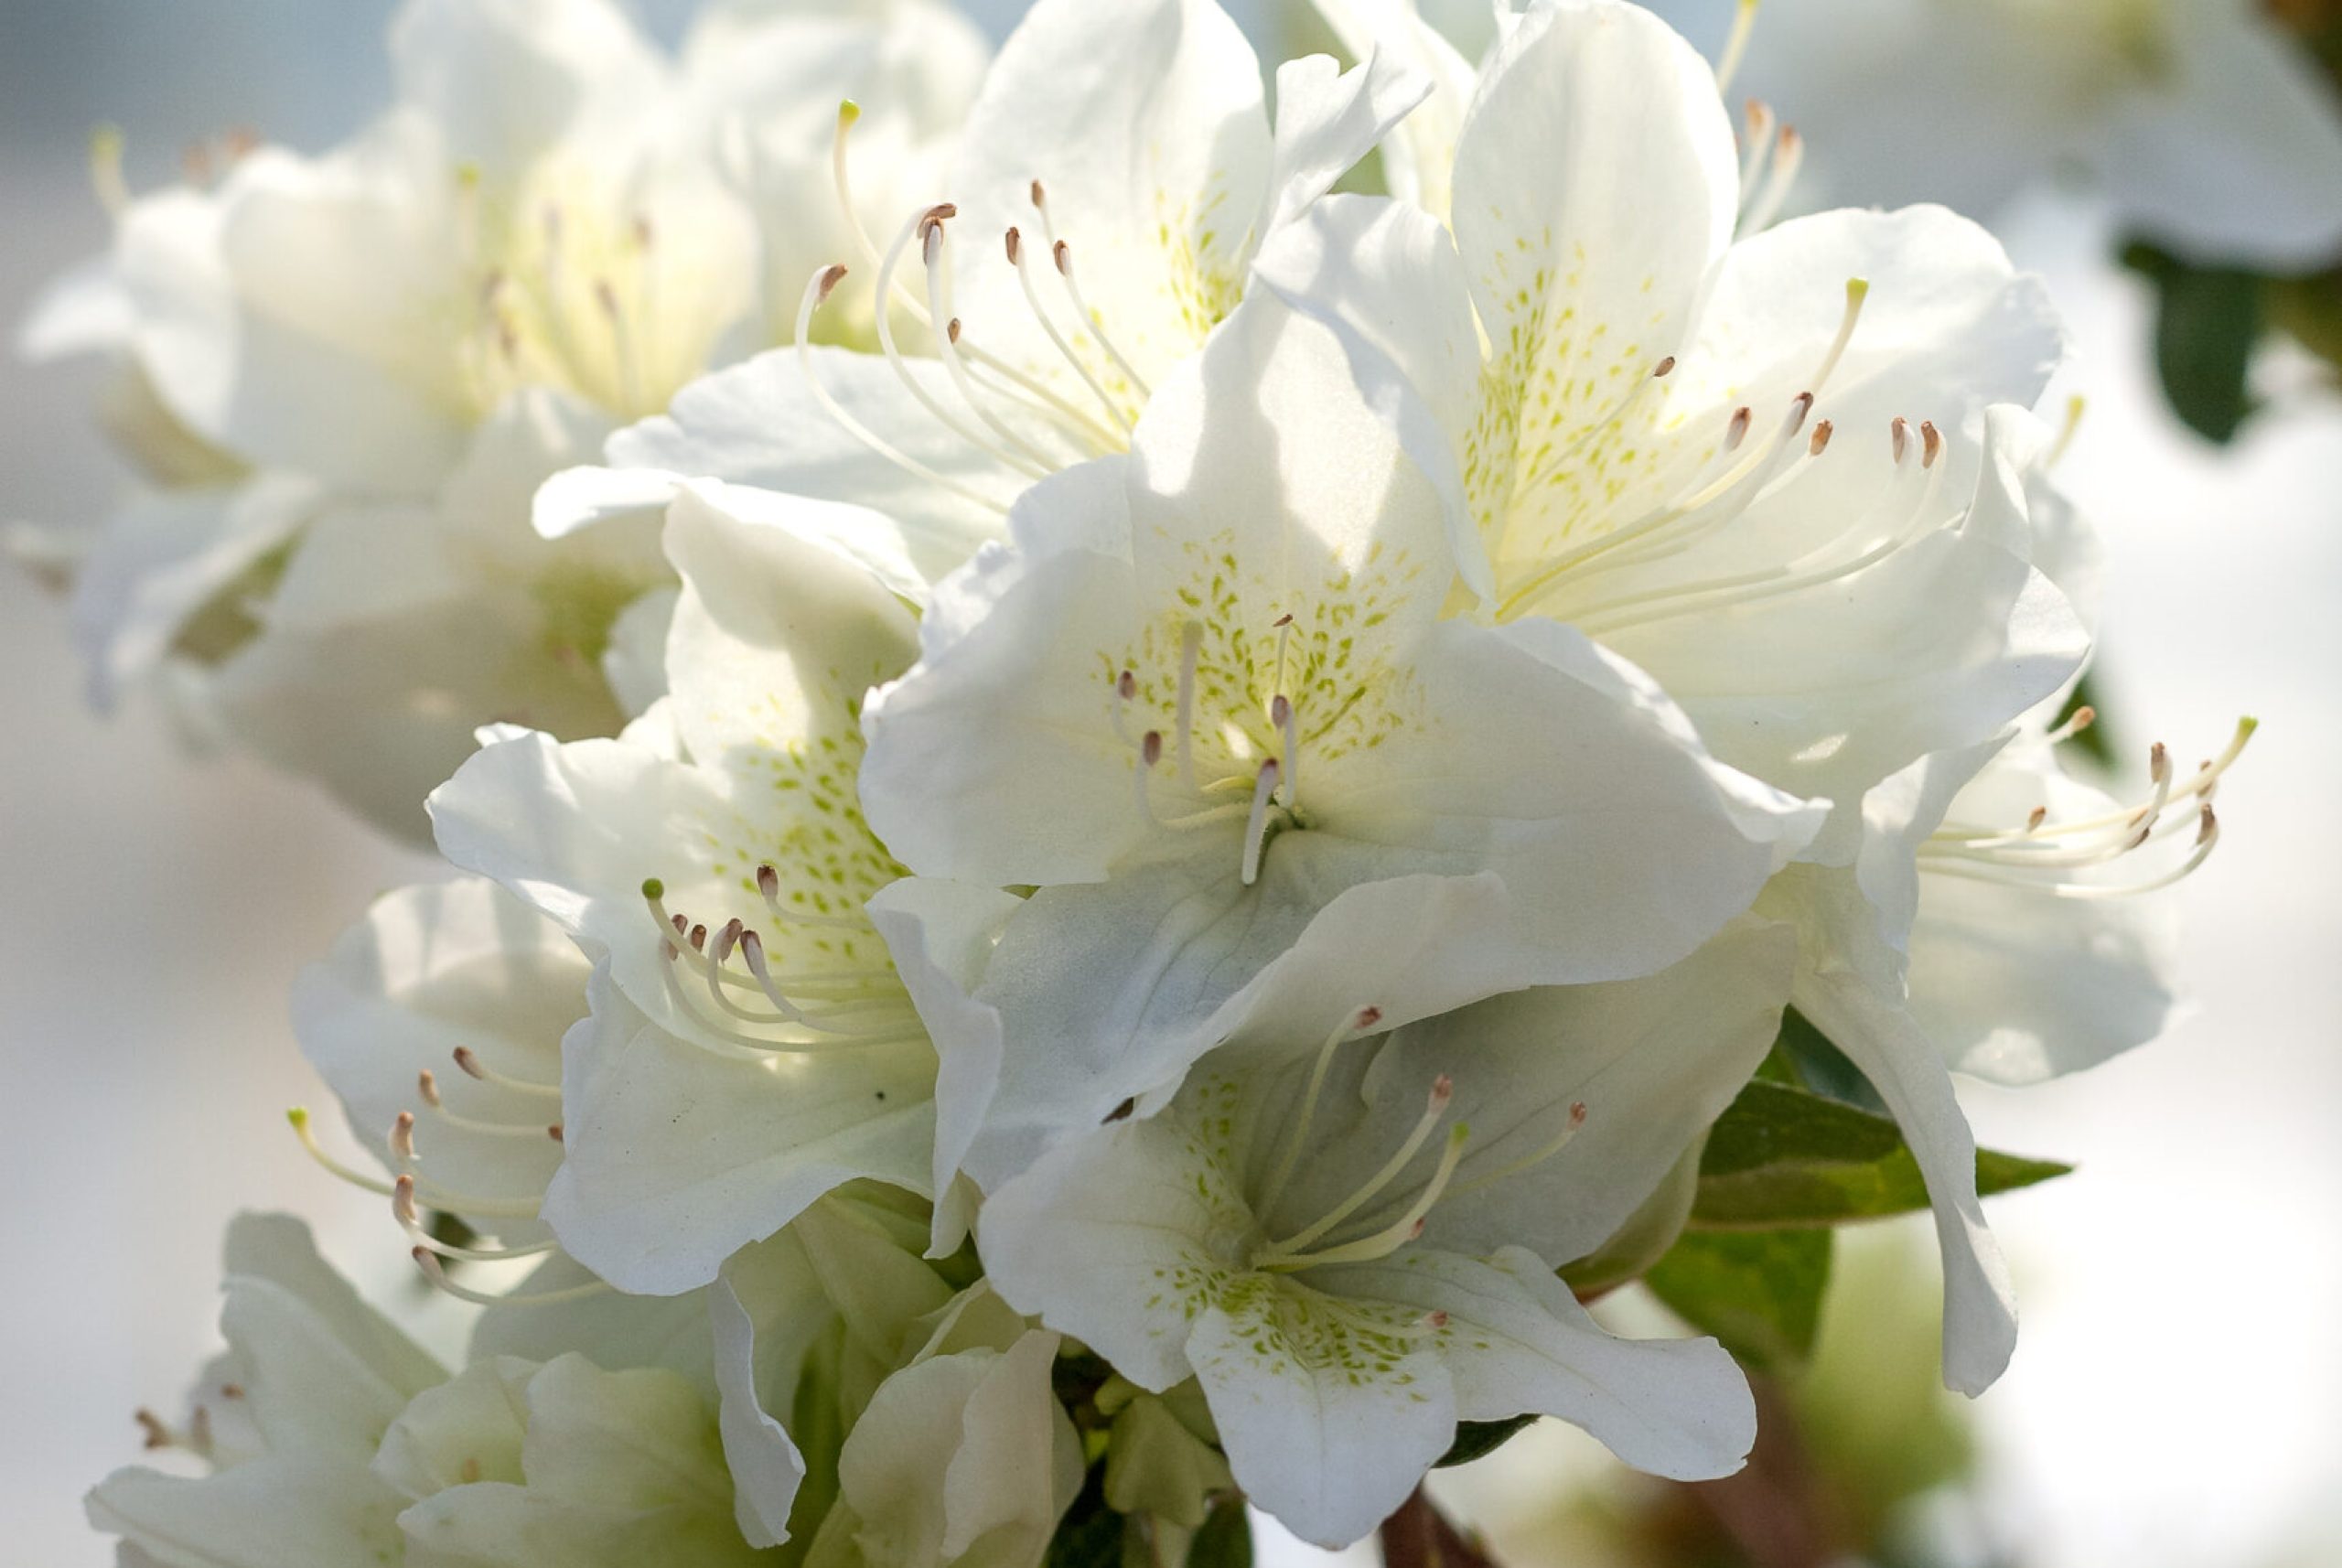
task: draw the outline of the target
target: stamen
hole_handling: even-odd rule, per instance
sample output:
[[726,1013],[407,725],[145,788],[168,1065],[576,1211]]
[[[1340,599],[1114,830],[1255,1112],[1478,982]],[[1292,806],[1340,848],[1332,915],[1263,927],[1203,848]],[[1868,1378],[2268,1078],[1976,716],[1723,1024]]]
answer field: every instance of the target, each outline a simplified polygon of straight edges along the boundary
[[1848,279],[1845,285],[1845,306],[1840,326],[1810,384],[1817,393],[1822,390],[1841,361],[1850,343],[1865,304],[1870,287],[1868,280],[1857,277]]
[[[899,381],[916,402],[954,435],[999,462],[1030,478],[1046,478],[1049,469],[1002,446],[960,419],[931,396],[911,372],[894,336],[890,312],[880,310],[875,321],[882,352]],[[941,202],[912,216],[881,261],[876,289],[882,301],[891,296],[893,280],[903,254],[915,236],[923,236],[942,220],[957,214],[955,205]]]
[[1278,783],[1279,765],[1273,757],[1261,762],[1246,827],[1241,870],[1241,884],[1249,887],[1256,883],[1265,844],[1268,810]]
[[801,298],[794,330],[794,342],[801,376],[823,410],[853,438],[886,461],[918,478],[939,487],[988,510],[1006,516],[1008,506],[906,454],[876,434],[840,404],[821,381],[812,351],[811,324],[813,313],[847,273],[843,265],[833,264],[814,274]]
[[946,219],[955,214],[957,209],[946,204],[930,209],[920,226],[922,258],[928,282],[928,298],[931,318],[948,323],[938,343],[938,354],[971,412],[1005,445],[1003,459],[1036,478],[1047,476],[1056,467],[1049,458],[987,408],[978,396],[958,349],[962,328],[952,308]]
[[457,1067],[473,1079],[511,1090],[557,1100],[562,1096],[560,1086],[514,1078],[486,1067],[468,1046],[457,1046],[452,1053]]
[[1471,1135],[1467,1124],[1459,1122],[1451,1129],[1439,1162],[1429,1182],[1413,1204],[1389,1226],[1359,1239],[1312,1253],[1287,1257],[1286,1266],[1313,1266],[1378,1260],[1421,1237],[1428,1215],[1445,1194]]
[[1113,702],[1111,711],[1112,724],[1117,739],[1126,746],[1132,744],[1127,724],[1127,713],[1136,695],[1136,684],[1134,672],[1125,668],[1112,682]]
[[1729,421],[1724,445],[1726,451],[1735,450],[1747,435],[1753,418],[1752,410],[1746,405],[1740,405],[1734,413]]
[[1809,445],[1809,456],[1819,457],[1826,448],[1834,429],[1832,423],[1827,419],[1817,422]]
[[1013,226],[1006,231],[1005,246],[1008,259],[1016,270],[1022,290],[1031,311],[1058,351],[1071,367],[1127,438],[1133,429],[1132,423],[1121,405],[1101,383],[1074,347],[1064,338],[1043,304],[1027,263],[1019,230]]
[[1143,737],[1138,748],[1136,765],[1133,770],[1134,793],[1140,815],[1151,826],[1160,825],[1152,807],[1148,786],[1151,770],[1159,760],[1162,753],[1162,737],[1159,731],[1150,730]]
[[447,1276],[438,1256],[429,1249],[419,1244],[411,1249],[411,1255],[433,1287],[457,1299],[485,1306],[542,1306],[565,1304],[612,1293],[613,1287],[598,1280],[562,1290],[536,1294],[513,1293],[502,1295],[480,1292],[456,1283]]
[[2064,723],[2048,732],[2044,737],[2047,744],[2053,746],[2070,740],[2089,729],[2098,717],[2095,709],[2085,703],[2074,711]]
[[305,1150],[314,1161],[330,1175],[354,1187],[386,1197],[393,1190],[389,1184],[360,1173],[328,1155],[318,1142],[312,1128],[306,1108],[295,1106],[286,1110],[286,1119]]
[[594,298],[610,331],[618,377],[621,402],[628,412],[642,412],[645,408],[639,367],[626,313],[622,309],[616,290],[607,278],[596,278],[593,286]]
[[1738,0],[1733,26],[1715,71],[1719,93],[1727,91],[1742,63],[1753,33],[1759,0]]
[[544,1254],[558,1246],[553,1238],[532,1243],[489,1249],[466,1247],[439,1240],[422,1224],[415,1200],[415,1184],[414,1176],[402,1174],[393,1185],[392,1211],[414,1247],[424,1248],[439,1256],[467,1262],[493,1262]]
[[1756,234],[1769,226],[1784,204],[1801,165],[1804,153],[1804,141],[1793,126],[1784,125],[1778,133],[1770,174],[1760,195],[1742,214],[1736,232],[1742,235]]
[[1740,204],[1745,209],[1750,191],[1756,187],[1758,177],[1769,162],[1776,118],[1769,105],[1752,97],[1745,105],[1745,132],[1739,180]]
[[1042,181],[1032,180],[1028,192],[1032,204],[1040,217],[1045,238],[1079,322],[1114,364],[1143,401],[1151,397],[1151,389],[1105,331],[1101,318],[1088,306],[1080,288],[1069,243],[1057,236]]
[[2087,398],[2077,392],[2069,397],[2061,428],[2045,459],[2045,467],[2054,469],[2061,461],[2071,446],[2080,427],[2087,407]]
[[91,132],[89,146],[89,176],[93,193],[101,207],[111,217],[121,218],[133,200],[124,172],[124,134],[118,125],[101,124]]
[[1299,739],[1295,711],[1288,698],[1281,693],[1273,699],[1271,716],[1283,740],[1284,804],[1288,812],[1298,811],[1298,761]]
[[1428,1095],[1424,1112],[1394,1154],[1362,1184],[1318,1220],[1283,1241],[1270,1244],[1261,1255],[1264,1258],[1291,1258],[1330,1232],[1343,1221],[1376,1197],[1399,1176],[1432,1135],[1453,1097],[1453,1080],[1444,1073],[1434,1079]]
[[1452,1197],[1464,1196],[1527,1172],[1557,1155],[1571,1142],[1585,1122],[1588,1113],[1586,1105],[1580,1101],[1570,1105],[1562,1128],[1554,1136],[1530,1155],[1496,1170],[1483,1173],[1468,1181],[1450,1187],[1447,1196]]
[[[865,260],[876,265],[880,254],[863,223],[852,195],[847,152],[847,135],[862,113],[857,103],[850,99],[841,101],[835,122],[832,153],[833,177],[841,214]],[[888,306],[888,302],[881,298],[877,306],[882,314]]]
[[757,886],[768,910],[777,921],[810,927],[861,931],[870,928],[866,918],[838,917],[792,909],[779,903],[780,880],[777,869],[768,863],[758,865],[756,873]]
[[1296,1167],[1338,1047],[1371,1030],[1381,1019],[1380,1008],[1370,1005],[1358,1010],[1329,1033],[1317,1052],[1297,1115],[1284,1142],[1284,1146],[1254,1208],[1264,1219],[1273,1209]]

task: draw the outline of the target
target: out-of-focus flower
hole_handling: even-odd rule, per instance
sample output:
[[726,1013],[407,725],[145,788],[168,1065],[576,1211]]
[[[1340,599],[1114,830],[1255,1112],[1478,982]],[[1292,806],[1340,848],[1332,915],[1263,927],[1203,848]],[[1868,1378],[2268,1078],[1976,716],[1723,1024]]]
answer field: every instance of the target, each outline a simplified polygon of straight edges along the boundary
[[1174,1084],[1189,1063],[1287,989],[1353,1005],[1360,947],[1413,950],[1437,977],[1405,1002],[1427,1014],[1517,986],[1633,977],[1681,959],[1740,909],[1811,833],[1821,811],[1716,763],[1649,680],[1563,626],[1536,619],[1495,628],[1437,617],[1456,574],[1439,500],[1348,373],[1332,334],[1271,302],[1247,302],[1155,396],[1130,457],[1102,459],[1037,487],[1018,504],[1010,546],[990,548],[939,589],[912,671],[871,699],[862,793],[872,826],[920,877],[1040,888],[1011,919],[974,1001],[1011,1041],[969,1172],[989,1189],[1059,1132],[1092,1126],[1122,1101]]
[[[2075,165],[2088,171],[2127,225],[2196,260],[2238,261],[2283,269],[2328,261],[2342,244],[2342,99],[2307,50],[2259,0],[1773,0],[1758,15],[1735,85],[1772,103],[1804,134],[1815,197],[1858,205],[1937,200],[1989,220],[2019,191]],[[1658,0],[1653,8],[1700,38],[1725,39],[1741,0]]]
[[209,1468],[198,1477],[131,1467],[111,1476],[90,1495],[91,1521],[150,1560],[175,1568],[255,1568],[292,1562],[348,1568],[382,1564],[747,1563],[757,1559],[733,1522],[733,1484],[725,1466],[714,1409],[688,1378],[660,1369],[598,1369],[586,1343],[543,1365],[513,1358],[484,1359],[453,1378],[322,1263],[297,1221],[248,1215],[231,1228],[223,1327],[230,1350],[206,1370],[183,1428],[145,1417],[156,1444],[189,1448]]
[[1295,1028],[1241,1034],[1198,1066],[1167,1108],[1066,1142],[989,1197],[979,1238],[994,1284],[1007,1299],[1105,1354],[1125,1378],[1156,1391],[1198,1378],[1237,1480],[1254,1501],[1310,1541],[1338,1547],[1361,1537],[1397,1506],[1455,1438],[1456,1423],[1542,1412],[1581,1424],[1637,1466],[1688,1479],[1737,1469],[1753,1434],[1754,1412],[1739,1371],[1715,1345],[1614,1340],[1593,1324],[1552,1271],[1606,1241],[1744,1082],[1772,1042],[1793,944],[1786,929],[1747,921],[1668,972],[1639,981],[1523,992],[1382,1035],[1379,1008],[1344,1011],[1314,1051]]
[[[998,533],[1009,504],[1026,483],[1087,457],[1123,449],[1154,387],[1198,346],[1241,296],[1253,253],[1365,154],[1428,86],[1394,56],[1341,74],[1326,56],[1280,66],[1273,125],[1263,103],[1259,60],[1217,0],[1039,0],[1007,41],[971,113],[950,179],[800,273],[796,352],[766,355],[687,388],[669,414],[618,433],[606,454],[612,469],[568,476],[540,500],[540,526],[553,533],[658,503],[682,478],[713,478],[867,505],[896,521],[906,556],[931,581]],[[854,110],[837,124],[837,205],[859,214],[867,125]],[[842,309],[877,327],[877,353],[814,347],[816,329]],[[873,269],[868,286],[838,287],[848,260]]]
[[[593,456],[612,427],[659,410],[684,381],[773,341],[763,281],[779,236],[809,240],[834,220],[826,181],[800,213],[800,165],[819,165],[837,91],[886,83],[903,105],[875,135],[876,179],[935,156],[939,134],[963,108],[983,56],[967,26],[921,0],[896,0],[851,17],[742,4],[712,6],[678,64],[661,57],[607,0],[410,0],[392,27],[396,103],[351,142],[314,159],[273,147],[242,148],[216,188],[177,187],[121,205],[113,252],[53,291],[25,332],[36,353],[100,349],[120,362],[113,423],[158,490],[131,502],[80,564],[75,619],[100,701],[166,666],[197,725],[320,780],[378,822],[413,833],[420,796],[459,760],[480,723],[521,720],[565,736],[611,733],[624,717],[602,661],[621,612],[662,578],[653,524],[620,525],[553,547],[529,529],[529,498],[543,478]],[[779,109],[811,101],[814,129]]]

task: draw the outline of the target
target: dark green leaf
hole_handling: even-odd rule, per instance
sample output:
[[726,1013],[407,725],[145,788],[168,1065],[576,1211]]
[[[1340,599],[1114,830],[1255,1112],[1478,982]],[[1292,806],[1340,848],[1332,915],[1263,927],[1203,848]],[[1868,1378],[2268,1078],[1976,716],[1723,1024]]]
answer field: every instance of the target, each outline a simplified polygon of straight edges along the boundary
[[1687,1234],[1645,1277],[1645,1283],[1660,1300],[1696,1328],[1714,1335],[1745,1367],[1762,1371],[1795,1371],[1810,1358],[1831,1273],[1833,1238],[1827,1229],[1810,1228],[1757,1231]]
[[[1916,1162],[1893,1121],[1789,1085],[1758,1079],[1749,1083],[1710,1131],[1691,1222],[1694,1229],[1736,1229],[1827,1225],[1905,1212],[1927,1207],[1927,1193]],[[1977,1165],[1979,1193],[1989,1194],[2018,1188],[2067,1173],[2068,1165],[1980,1150]]]
[[1046,1553],[1044,1568],[1121,1568],[1123,1552],[1124,1518],[1107,1506],[1103,1498],[1102,1467],[1093,1467],[1074,1504],[1060,1521]]
[[1186,1568],[1252,1568],[1253,1562],[1253,1541],[1244,1500],[1241,1496],[1230,1494],[1215,1503],[1190,1541]]
[[2234,268],[2196,266],[2143,242],[2126,247],[2122,261],[2154,285],[2159,297],[2154,345],[2157,368],[2166,398],[2183,422],[2208,439],[2223,445],[2232,439],[2251,407],[2246,374],[2262,324],[2262,279]]
[[1827,1098],[1883,1113],[1885,1108],[1875,1089],[1838,1047],[1793,1007],[1785,1010],[1769,1063],[1786,1070],[1760,1072],[1758,1076],[1804,1088]]
[[1458,1423],[1456,1438],[1450,1448],[1436,1463],[1434,1467],[1449,1467],[1468,1463],[1493,1452],[1537,1419],[1533,1414],[1524,1414],[1497,1421]]

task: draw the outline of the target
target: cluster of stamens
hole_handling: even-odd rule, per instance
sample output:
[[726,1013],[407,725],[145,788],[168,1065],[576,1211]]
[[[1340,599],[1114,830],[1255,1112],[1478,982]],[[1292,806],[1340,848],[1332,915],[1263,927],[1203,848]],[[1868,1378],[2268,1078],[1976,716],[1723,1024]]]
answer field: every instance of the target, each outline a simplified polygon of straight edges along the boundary
[[[660,941],[670,996],[694,1023],[726,1044],[759,1054],[802,1055],[922,1038],[908,997],[892,967],[793,972],[775,968],[762,934],[736,917],[714,928],[666,909],[664,884],[654,878],[642,884],[642,896]],[[755,882],[776,927],[824,928],[868,933],[868,921],[791,909],[780,899],[781,883],[773,865],[757,866]]]
[[[2219,779],[2241,754],[2258,725],[2250,717],[2240,720],[2227,748],[2182,779],[2162,742],[2150,748],[2148,796],[2133,805],[2079,819],[2053,821],[2048,806],[2036,807],[2021,827],[1999,830],[1950,822],[1940,828],[1918,847],[1921,869],[1934,874],[2027,888],[2066,899],[2094,899],[2133,896],[2172,886],[2203,865],[2218,843],[2220,826],[2212,802]],[[2124,861],[2140,852],[2185,838],[2190,842],[2184,856],[2160,872],[2125,883],[2081,880],[2076,873]],[[2094,722],[2094,711],[2085,706],[2047,738],[2053,744],[2071,738]]]
[[[1149,827],[1186,831],[1242,816],[1245,822],[1239,872],[1243,886],[1256,883],[1268,839],[1278,827],[1303,825],[1299,789],[1303,734],[1296,703],[1285,689],[1294,617],[1287,613],[1273,622],[1278,649],[1264,715],[1275,741],[1250,771],[1198,782],[1197,719],[1198,677],[1204,627],[1193,619],[1183,624],[1170,736],[1158,727],[1133,736],[1130,712],[1140,694],[1136,671],[1124,668],[1112,682],[1113,726],[1120,740],[1135,747],[1133,778],[1136,810]],[[1175,816],[1159,815],[1153,801],[1152,780],[1167,750],[1173,757],[1178,788],[1191,795],[1205,797],[1222,792],[1249,791],[1249,799],[1209,805]],[[1221,725],[1223,735],[1249,737],[1248,726],[1235,723]]]
[[[1376,1214],[1365,1229],[1344,1232],[1360,1214],[1389,1204],[1407,1189],[1403,1178],[1445,1122],[1455,1092],[1451,1076],[1441,1073],[1429,1087],[1423,1112],[1383,1164],[1321,1215],[1284,1237],[1261,1239],[1249,1256],[1252,1268],[1271,1273],[1296,1273],[1322,1266],[1378,1261],[1422,1238],[1428,1218],[1437,1205],[1520,1175],[1559,1155],[1587,1120],[1584,1102],[1570,1104],[1555,1134],[1522,1157],[1459,1183],[1456,1176],[1472,1134],[1466,1122],[1448,1124],[1432,1171],[1396,1216],[1384,1221]],[[1279,1157],[1251,1207],[1263,1219],[1274,1209],[1299,1167],[1335,1057],[1345,1044],[1365,1037],[1380,1023],[1381,1011],[1370,1005],[1348,1016],[1326,1039],[1314,1060],[1300,1105],[1283,1138]],[[1433,1314],[1420,1326],[1444,1326],[1444,1315]],[[1404,1332],[1378,1322],[1367,1326],[1379,1333]]]
[[[852,199],[845,146],[859,111],[850,101],[840,108],[832,168],[841,210],[865,260],[877,269],[872,293],[880,350],[915,402],[952,435],[1026,480],[1038,478],[1075,463],[1127,448],[1136,407],[1143,405],[1151,390],[1082,294],[1070,242],[1058,237],[1047,192],[1039,179],[1031,182],[1028,194],[1054,281],[1040,280],[1023,231],[1013,226],[1004,231],[1004,250],[1029,310],[1047,340],[1096,404],[1096,411],[1083,407],[984,346],[955,311],[949,225],[959,214],[953,203],[938,203],[913,214],[883,253],[863,228]],[[853,437],[902,470],[990,510],[1005,512],[1005,501],[902,452],[843,408],[823,384],[811,346],[813,318],[848,273],[835,263],[814,274],[800,300],[793,332],[805,381],[822,407]],[[960,406],[938,398],[914,373],[897,340],[893,317],[898,308],[928,329]],[[902,262],[915,242],[925,273],[923,290],[901,281]],[[1054,308],[1044,293],[1051,285],[1063,298]],[[1071,328],[1059,324],[1058,311],[1070,311]]]

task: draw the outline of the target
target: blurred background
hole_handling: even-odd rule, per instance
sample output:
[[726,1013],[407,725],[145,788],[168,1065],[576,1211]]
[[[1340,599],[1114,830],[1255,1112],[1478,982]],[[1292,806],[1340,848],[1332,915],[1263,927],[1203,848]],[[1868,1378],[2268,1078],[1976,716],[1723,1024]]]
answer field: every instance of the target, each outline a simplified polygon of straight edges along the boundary
[[[2296,391],[2218,449],[2179,424],[2155,388],[2149,283],[2117,263],[2115,222],[2086,193],[2038,188],[1992,216],[2020,263],[2045,273],[2068,314],[2090,413],[2059,476],[2106,532],[2113,557],[2100,688],[2130,753],[2163,737],[2184,757],[2214,750],[2242,711],[2265,721],[2251,755],[2223,791],[2223,847],[2177,894],[2189,917],[2193,1013],[2158,1045],[2044,1090],[1967,1095],[1984,1142],[2077,1163],[2076,1176],[1996,1201],[1996,1224],[2020,1276],[2025,1336],[2007,1378],[1971,1408],[1929,1394],[1934,1263],[1924,1236],[1887,1226],[1849,1260],[1800,1405],[1812,1464],[1870,1498],[1914,1499],[1872,1532],[1895,1561],[2064,1568],[2294,1568],[2342,1558],[2342,403],[2280,349],[2255,374]],[[0,577],[0,1503],[8,1562],[84,1568],[111,1555],[81,1521],[80,1493],[136,1452],[135,1406],[170,1407],[213,1341],[218,1237],[230,1214],[251,1205],[299,1212],[378,1297],[422,1294],[379,1201],[330,1183],[298,1153],[281,1112],[324,1093],[294,1052],[284,1008],[290,981],[379,890],[435,871],[344,819],[318,794],[240,759],[188,757],[151,707],[102,718],[84,707],[59,605],[16,570]],[[170,177],[181,147],[238,125],[312,150],[353,129],[384,96],[381,0],[0,0],[0,317],[16,320],[39,285],[105,241],[85,161],[93,125],[123,126],[134,189]],[[1719,1506],[1644,1495],[1571,1432],[1540,1428],[1482,1465],[1445,1476],[1440,1496],[1513,1567],[1763,1560],[1761,1544],[1708,1556]],[[85,415],[95,371],[0,368],[0,521],[96,521],[120,480]],[[1232,6],[1270,48],[1290,27],[1259,5]],[[687,5],[650,0],[647,19],[671,38]],[[981,19],[1004,31],[1020,0],[976,0]],[[1693,1518],[1672,1557],[1651,1554],[1676,1513]],[[1264,1539],[1271,1562],[1298,1565],[1317,1554]]]

